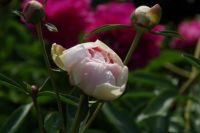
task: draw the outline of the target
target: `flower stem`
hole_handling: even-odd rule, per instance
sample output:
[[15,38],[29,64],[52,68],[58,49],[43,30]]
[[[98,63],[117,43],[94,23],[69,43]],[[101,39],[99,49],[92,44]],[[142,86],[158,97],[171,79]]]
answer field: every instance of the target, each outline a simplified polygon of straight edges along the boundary
[[87,122],[85,126],[81,132],[82,133],[84,133],[85,132],[88,127],[89,129],[89,127],[96,117],[96,116],[99,112],[104,103],[102,102],[100,102],[97,106],[96,110],[94,112],[90,118]]
[[73,132],[71,133],[78,133],[79,132],[80,122],[81,110],[84,99],[85,99],[85,95],[82,94],[80,97],[79,105],[77,110],[76,113],[75,117],[75,121],[73,129]]
[[127,65],[131,58],[133,53],[134,52],[139,41],[141,37],[144,32],[144,31],[138,28],[136,31],[136,35],[134,39],[128,52],[125,58],[124,63],[126,65]]
[[[188,88],[194,81],[199,74],[199,71],[194,67],[192,67],[192,70],[188,79],[181,87],[179,93],[179,94],[183,94],[186,90],[187,91]],[[200,58],[200,38],[197,43],[197,45],[195,49],[194,56],[196,58]]]
[[[45,48],[45,44],[43,38],[42,30],[41,27],[41,23],[38,23],[36,26],[36,28],[39,40],[42,45],[43,55],[45,61],[46,67],[47,67],[51,82],[51,83],[56,94],[56,98],[58,107],[58,109],[60,113],[63,117],[63,120],[65,116],[62,109],[62,106],[59,95],[59,91],[55,84],[53,75],[50,64],[47,53]],[[65,132],[65,125],[63,122],[63,132]]]
[[191,131],[190,118],[191,111],[192,105],[192,101],[190,100],[189,99],[186,103],[185,111],[184,114],[185,124],[185,128],[184,132],[186,133],[190,133]]
[[32,99],[34,106],[35,107],[38,119],[38,122],[40,133],[45,133],[44,127],[43,124],[44,126],[42,115],[37,101],[37,97],[33,96],[32,95]]
[[[199,75],[199,71],[196,69],[198,68],[192,67],[192,72],[191,70],[190,76],[186,82],[182,85],[180,89],[179,94],[184,94],[189,88],[189,87],[194,81],[198,76]],[[190,115],[192,106],[192,101],[191,103],[190,99],[187,100],[185,111],[184,114],[185,122],[184,120],[185,124],[184,122],[185,126],[185,132],[187,132],[187,133],[191,131],[190,119]],[[200,58],[200,38],[197,43],[197,45],[195,49],[194,56],[196,58]]]

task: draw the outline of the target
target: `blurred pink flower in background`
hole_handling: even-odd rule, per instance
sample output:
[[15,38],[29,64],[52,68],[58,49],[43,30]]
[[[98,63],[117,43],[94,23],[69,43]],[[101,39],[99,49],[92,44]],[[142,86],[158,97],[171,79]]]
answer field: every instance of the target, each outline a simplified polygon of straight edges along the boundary
[[197,42],[200,37],[200,20],[194,20],[192,21],[185,21],[181,23],[180,24],[178,28],[178,32],[182,35],[183,39],[173,39],[171,45],[172,48],[183,49],[194,47],[197,43]]
[[[91,20],[91,11],[90,0],[48,0],[46,4],[45,5],[46,18],[46,22],[51,23],[57,27],[59,32],[49,32],[45,27],[44,30],[44,37],[49,41],[52,43],[55,42],[59,44],[61,44],[65,47],[68,48],[78,43],[80,34],[84,31],[86,27]],[[42,0],[38,1],[42,2]]]
[[[131,25],[131,21],[130,17],[132,13],[135,9],[135,5],[131,2],[111,2],[104,4],[100,4],[92,11],[91,0],[48,0],[45,6],[46,18],[46,22],[51,23],[58,28],[58,32],[50,32],[45,28],[43,28],[44,35],[45,39],[51,43],[55,42],[65,47],[65,48],[69,48],[80,42],[79,41],[80,33],[88,33],[93,30],[97,28],[106,24],[120,24]],[[143,67],[148,64],[150,60],[158,56],[160,52],[160,45],[163,41],[163,37],[155,35],[149,33],[145,33],[142,38],[129,64],[130,69],[134,69],[136,68]],[[122,29],[116,29],[103,33],[98,34],[88,38],[88,41],[94,41],[98,38],[107,44],[110,44],[110,47],[123,59],[124,59],[129,49],[133,39],[135,35],[135,30],[132,28],[126,28]],[[164,27],[159,25],[154,28],[153,31],[159,31],[164,29]],[[41,2],[43,0],[37,0]]]
[[[94,13],[94,18],[93,23],[92,23],[86,28],[86,32],[89,32],[93,30],[98,27],[102,26],[106,24],[120,24],[131,25],[131,22],[130,17],[132,12],[134,11],[135,7],[133,3],[122,3],[112,2],[110,3],[98,5],[95,12]],[[156,35],[151,34],[149,33],[145,33],[140,41],[140,42],[129,64],[129,68],[132,69],[143,67],[148,64],[150,60],[158,56],[160,52],[160,45],[163,39],[163,37]],[[103,41],[107,44],[110,44],[112,49],[123,59],[124,59],[129,49],[135,34],[135,30],[130,28],[125,28],[127,29],[117,29],[96,35],[89,38],[90,41],[95,41],[93,40],[99,39]],[[153,30],[153,31],[157,31],[164,30],[164,26],[156,26]]]

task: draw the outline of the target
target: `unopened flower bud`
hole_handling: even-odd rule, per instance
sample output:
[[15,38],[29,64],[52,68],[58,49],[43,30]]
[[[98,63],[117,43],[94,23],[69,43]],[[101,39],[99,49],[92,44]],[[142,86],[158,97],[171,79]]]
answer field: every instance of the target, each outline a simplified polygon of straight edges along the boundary
[[32,24],[36,24],[44,20],[45,15],[44,10],[44,9],[43,5],[39,2],[35,0],[30,0],[32,1],[28,1],[25,5],[23,9],[23,16],[26,22]]
[[118,55],[104,43],[98,40],[95,42],[89,42],[77,45],[73,47],[68,49],[64,49],[63,47],[59,45],[54,43],[52,46],[52,55],[53,59],[57,66],[64,70],[68,72],[70,80],[72,84],[78,87],[86,94],[101,100],[109,101],[114,100],[121,96],[125,90],[126,85],[128,77],[128,68],[123,63]]
[[32,95],[35,96],[37,95],[38,91],[38,87],[34,85],[31,86]]
[[160,22],[161,14],[161,8],[159,4],[157,4],[152,7],[151,8],[147,6],[141,6],[137,8],[136,9],[131,16],[131,20],[133,25],[137,27],[137,26],[149,29],[151,29],[155,26]]

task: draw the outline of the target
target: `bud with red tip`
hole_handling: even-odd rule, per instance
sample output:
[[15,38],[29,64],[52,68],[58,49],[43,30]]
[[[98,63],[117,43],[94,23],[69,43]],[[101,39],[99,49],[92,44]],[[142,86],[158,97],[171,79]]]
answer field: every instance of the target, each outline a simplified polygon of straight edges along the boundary
[[33,85],[31,86],[32,96],[36,96],[37,95],[39,90],[37,86],[35,85]]
[[35,0],[31,0],[29,1],[25,4],[25,5],[23,9],[23,17],[27,23],[34,24],[38,24],[40,22],[44,20],[45,16],[44,9],[43,5],[39,2]]
[[150,30],[151,29],[155,26],[160,22],[161,14],[162,13],[161,8],[159,4],[157,4],[152,7],[151,8],[147,6],[141,6],[137,8],[136,9],[131,16],[132,24],[137,27],[139,26],[140,27],[146,28]]

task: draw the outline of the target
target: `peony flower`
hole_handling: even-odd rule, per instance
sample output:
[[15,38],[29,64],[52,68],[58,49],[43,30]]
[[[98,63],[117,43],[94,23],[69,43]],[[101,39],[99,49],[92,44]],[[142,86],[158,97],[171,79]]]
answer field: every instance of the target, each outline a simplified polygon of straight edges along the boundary
[[132,3],[125,2],[121,3],[117,2],[109,2],[111,3],[102,4],[98,5],[96,9],[93,14],[93,21],[87,26],[86,31],[87,32],[88,32],[92,30],[105,24],[124,24],[131,25],[130,16],[132,12],[135,8],[134,4]]
[[173,39],[171,45],[172,48],[184,49],[187,48],[192,47],[196,45],[198,40],[200,37],[200,20],[194,20],[192,21],[185,21],[180,24],[178,28],[178,32],[182,35],[183,39]]
[[[109,24],[118,24],[131,25],[131,21],[130,17],[132,12],[134,11],[135,7],[133,3],[127,3],[129,2],[123,3],[112,2],[110,3],[98,5],[95,12],[94,13],[94,21],[86,28],[86,32],[88,33],[97,28],[104,25]],[[154,35],[149,33],[145,33],[139,43],[129,63],[129,69],[134,69],[143,67],[148,64],[151,60],[152,59],[158,56],[159,56],[160,50],[160,45],[164,38],[162,36]],[[97,39],[99,39],[103,41],[108,44],[113,44],[109,46],[123,59],[124,59],[129,49],[133,39],[135,35],[135,30],[132,28],[128,28],[124,29],[116,29],[96,35],[92,36],[87,40],[89,41],[93,41]],[[159,25],[153,28],[153,31],[159,31],[164,30],[164,26]]]
[[96,98],[102,100],[113,100],[121,96],[125,89],[128,77],[128,69],[123,63],[117,54],[102,42],[98,40],[95,42],[89,42],[77,45],[72,48],[66,49],[61,46],[57,44],[52,44],[52,57],[57,66],[62,69],[68,72],[70,79],[71,83],[79,87],[82,91],[88,95]]

